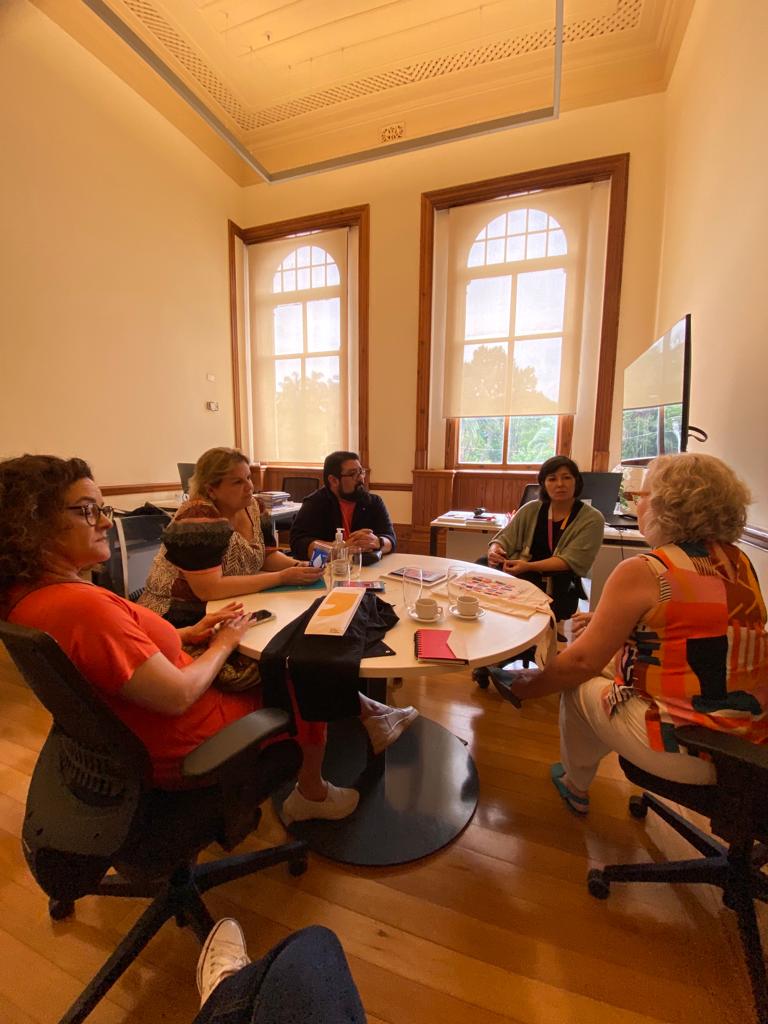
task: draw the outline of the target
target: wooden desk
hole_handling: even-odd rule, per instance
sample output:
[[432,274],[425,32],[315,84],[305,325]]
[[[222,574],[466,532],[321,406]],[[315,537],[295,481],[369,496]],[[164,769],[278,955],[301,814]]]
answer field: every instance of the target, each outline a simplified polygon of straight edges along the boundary
[[[313,821],[292,824],[289,831],[308,842],[310,848],[340,862],[362,865],[390,865],[411,861],[437,851],[457,836],[470,821],[476,808],[479,786],[475,762],[460,739],[436,723],[420,716],[395,744],[377,758],[371,756],[366,733],[358,718],[331,724],[323,772],[335,784],[357,788],[362,796],[356,813],[340,822]],[[394,606],[401,619],[386,635],[386,642],[395,652],[395,656],[363,659],[360,666],[361,681],[372,698],[386,702],[387,678],[442,675],[451,670],[450,664],[425,664],[417,662],[412,641],[416,628],[426,628],[409,618],[403,608],[401,582],[384,576],[390,570],[407,564],[439,569],[455,563],[429,556],[390,554],[379,563],[362,569],[362,578],[383,578],[387,589],[380,597]],[[538,612],[527,621],[487,609],[483,617],[470,623],[447,616],[447,601],[438,587],[430,591],[446,609],[446,616],[438,626],[455,630],[465,639],[470,666],[458,665],[457,672],[506,660],[536,643],[549,626],[549,615]],[[269,608],[277,619],[249,629],[240,646],[242,652],[258,658],[273,635],[300,614],[322,591],[268,591],[240,598],[248,610]],[[291,786],[276,795],[275,804],[279,814]],[[208,611],[220,608],[226,601],[209,602]],[[520,587],[539,593],[523,580]],[[477,571],[477,566],[468,562],[466,567]]]

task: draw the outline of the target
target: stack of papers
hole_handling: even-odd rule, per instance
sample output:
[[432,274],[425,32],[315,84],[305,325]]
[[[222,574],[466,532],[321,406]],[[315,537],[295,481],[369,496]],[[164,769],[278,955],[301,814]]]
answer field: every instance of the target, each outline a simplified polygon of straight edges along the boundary
[[257,494],[258,499],[268,510],[283,503],[290,499],[290,493],[282,491],[264,491]]

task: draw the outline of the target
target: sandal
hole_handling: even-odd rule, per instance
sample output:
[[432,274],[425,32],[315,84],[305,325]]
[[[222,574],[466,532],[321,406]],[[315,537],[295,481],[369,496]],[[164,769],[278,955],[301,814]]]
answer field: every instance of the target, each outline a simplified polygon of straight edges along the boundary
[[574,813],[583,817],[588,813],[589,803],[589,796],[585,797],[579,796],[570,791],[562,779],[565,774],[565,770],[562,764],[558,762],[552,765],[550,769],[550,777],[558,793],[570,810]]

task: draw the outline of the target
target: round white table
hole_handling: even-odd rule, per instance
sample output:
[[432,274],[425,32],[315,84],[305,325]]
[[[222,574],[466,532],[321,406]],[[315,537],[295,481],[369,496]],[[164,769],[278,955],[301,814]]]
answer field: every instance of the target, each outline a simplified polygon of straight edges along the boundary
[[[324,775],[335,784],[357,788],[362,796],[356,813],[340,822],[312,821],[291,824],[290,831],[307,842],[310,849],[345,863],[373,866],[403,863],[431,854],[455,838],[471,820],[477,804],[479,787],[476,766],[463,741],[436,723],[420,716],[395,744],[378,757],[372,756],[365,731],[358,719],[330,723]],[[391,656],[363,659],[360,664],[361,688],[372,698],[386,703],[387,679],[443,674],[503,662],[534,645],[550,626],[550,615],[539,611],[527,620],[488,609],[475,621],[462,621],[449,614],[444,582],[423,592],[436,597],[444,612],[434,627],[454,631],[463,639],[469,663],[419,663],[414,653],[414,631],[432,625],[416,622],[405,612],[401,580],[386,576],[393,569],[411,565],[443,570],[454,564],[476,572],[497,574],[491,569],[431,556],[395,553],[362,570],[361,579],[382,579],[387,590],[377,596],[393,605],[401,620],[386,633],[385,642],[395,652]],[[250,628],[238,649],[257,659],[272,638],[327,590],[277,590],[238,597],[248,611],[265,608],[275,613],[275,619]],[[279,814],[291,786],[276,794],[275,805]],[[531,584],[519,580],[520,589],[541,595]],[[228,601],[209,601],[208,611],[215,611]]]

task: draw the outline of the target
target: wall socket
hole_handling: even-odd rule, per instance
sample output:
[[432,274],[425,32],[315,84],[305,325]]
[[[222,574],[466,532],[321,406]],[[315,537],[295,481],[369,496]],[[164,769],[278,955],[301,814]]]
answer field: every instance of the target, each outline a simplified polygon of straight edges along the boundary
[[219,403],[216,401],[206,401],[206,409],[209,411],[215,412],[219,411]]

